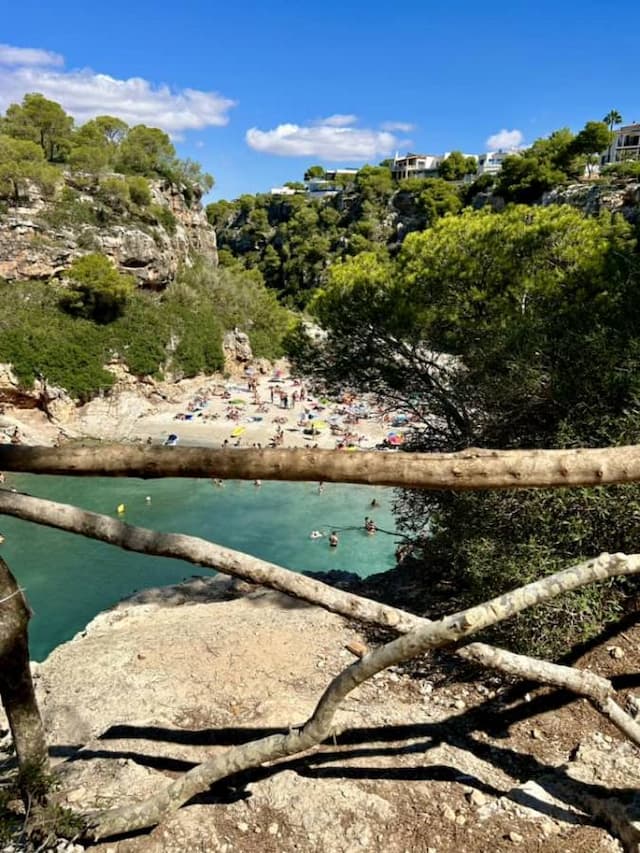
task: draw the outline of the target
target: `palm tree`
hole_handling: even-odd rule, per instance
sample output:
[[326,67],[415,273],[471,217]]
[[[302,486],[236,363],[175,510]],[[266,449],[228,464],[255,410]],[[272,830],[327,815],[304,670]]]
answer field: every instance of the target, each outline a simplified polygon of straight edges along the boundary
[[614,125],[621,124],[623,120],[622,116],[619,111],[615,110],[611,110],[604,116],[603,120],[608,126],[610,131],[614,130],[613,129]]

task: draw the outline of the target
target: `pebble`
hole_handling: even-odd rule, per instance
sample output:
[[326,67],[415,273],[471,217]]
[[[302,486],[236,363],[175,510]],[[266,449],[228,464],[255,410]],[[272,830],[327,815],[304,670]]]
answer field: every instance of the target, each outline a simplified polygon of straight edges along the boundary
[[611,657],[617,660],[621,659],[625,656],[625,652],[621,647],[617,646],[612,646],[607,649]]
[[536,728],[532,728],[530,732],[530,736],[534,739],[538,740],[542,739],[543,736],[541,731],[540,730]]
[[236,824],[236,828],[241,832],[245,833],[249,830],[249,826],[246,822],[242,821]]
[[442,811],[442,815],[444,819],[454,822],[456,818],[456,815],[453,809],[447,804],[444,804]]
[[278,833],[278,828],[279,828],[277,823],[274,822],[269,825],[268,830],[268,834],[273,835],[277,835]]
[[474,789],[469,793],[467,795],[467,799],[469,803],[475,806],[479,807],[484,806],[487,800],[485,796],[480,790]]
[[460,699],[457,700],[453,702],[453,706],[455,709],[462,710],[466,708],[466,704],[464,700]]
[[521,844],[524,840],[523,836],[515,831],[509,832],[507,838],[515,844]]

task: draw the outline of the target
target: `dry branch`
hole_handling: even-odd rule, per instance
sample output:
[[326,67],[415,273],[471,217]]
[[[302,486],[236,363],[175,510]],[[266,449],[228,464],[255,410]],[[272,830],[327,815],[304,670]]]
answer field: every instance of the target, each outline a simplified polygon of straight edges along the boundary
[[340,482],[430,489],[465,490],[603,485],[640,482],[640,446],[632,446],[591,449],[495,451],[471,448],[457,453],[440,454],[401,453],[391,454],[367,451],[357,453],[312,449],[234,449],[142,447],[114,445],[85,448],[71,447],[55,448],[0,445],[0,470],[67,475],[155,478],[162,477],[216,477],[228,479],[249,479]]
[[480,643],[473,643],[464,647],[464,657],[507,674],[568,690],[589,700],[593,706],[605,716],[628,738],[640,748],[640,726],[615,700],[616,694],[610,681],[589,671],[559,665],[493,647]]

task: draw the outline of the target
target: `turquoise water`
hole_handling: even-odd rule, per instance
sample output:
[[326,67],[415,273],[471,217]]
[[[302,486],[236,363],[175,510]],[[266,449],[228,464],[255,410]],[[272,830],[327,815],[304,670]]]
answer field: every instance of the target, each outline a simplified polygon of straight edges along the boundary
[[[299,571],[348,570],[363,576],[393,567],[397,537],[380,531],[371,537],[363,531],[364,516],[371,515],[382,530],[394,531],[394,522],[390,507],[393,489],[327,484],[319,494],[317,484],[264,482],[260,488],[249,482],[232,481],[219,489],[206,480],[165,479],[148,481],[107,478],[69,478],[38,475],[7,476],[7,486],[44,498],[75,504],[89,510],[114,515],[118,503],[126,504],[124,521],[162,531],[200,536]],[[0,552],[25,591],[34,616],[30,624],[31,659],[42,660],[51,650],[77,633],[99,612],[140,588],[175,583],[197,574],[212,574],[187,563],[126,552],[113,546],[0,515],[0,530],[5,537]],[[340,541],[336,549],[329,548],[327,538],[310,540],[309,532],[338,530]],[[374,497],[381,505],[373,509],[369,506]]]

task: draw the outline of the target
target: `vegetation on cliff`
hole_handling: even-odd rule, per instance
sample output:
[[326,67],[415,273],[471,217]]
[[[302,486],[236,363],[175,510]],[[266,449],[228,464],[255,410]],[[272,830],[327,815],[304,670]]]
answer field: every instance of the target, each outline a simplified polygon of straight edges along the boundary
[[[592,218],[568,206],[530,207],[508,206],[503,213],[470,210],[440,220],[425,232],[410,235],[393,261],[368,253],[332,266],[327,287],[317,294],[311,307],[328,334],[326,341],[310,341],[301,329],[291,342],[291,351],[300,369],[335,383],[374,391],[416,417],[418,424],[410,447],[417,450],[452,451],[468,447],[507,448],[601,446],[640,442],[640,340],[635,319],[640,313],[640,260],[631,225],[607,212]],[[588,490],[456,493],[403,492],[397,503],[399,521],[416,542],[414,557],[424,569],[423,607],[435,613],[445,604],[449,611],[603,551],[635,550],[640,509],[640,486]],[[577,594],[516,621],[508,629],[510,640],[522,647],[558,654],[570,640],[588,636],[619,610],[638,587],[634,582],[622,581]]]
[[59,104],[37,93],[26,94],[21,104],[11,104],[0,119],[0,198],[11,204],[16,204],[27,190],[29,183],[33,183],[46,193],[52,194],[63,170],[97,177],[113,172],[134,177],[117,185],[107,177],[103,183],[105,193],[114,191],[142,206],[150,203],[150,197],[140,178],[162,178],[182,187],[187,201],[198,198],[213,186],[213,178],[202,171],[196,162],[179,159],[169,136],[160,129],[141,125],[130,127],[121,119],[107,115],[97,117],[78,127]]
[[274,358],[282,354],[281,341],[289,326],[289,315],[255,275],[214,269],[202,261],[182,269],[176,281],[160,294],[135,289],[100,255],[87,255],[71,268],[71,289],[58,283],[28,282],[13,284],[0,283],[0,362],[11,363],[22,385],[30,388],[36,378],[45,379],[50,385],[62,387],[77,399],[86,400],[111,387],[116,378],[105,366],[114,360],[123,363],[133,375],[162,375],[194,376],[201,372],[214,372],[223,368],[222,338],[225,331],[236,326],[247,331],[256,356]]
[[[333,264],[364,252],[375,252],[379,257],[396,256],[407,234],[428,228],[443,216],[459,213],[465,206],[486,204],[489,194],[496,205],[512,202],[537,203],[544,192],[582,175],[597,153],[609,145],[611,133],[604,122],[588,122],[577,135],[565,128],[537,141],[529,148],[506,158],[502,172],[498,176],[485,174],[472,181],[477,165],[474,160],[454,151],[442,163],[434,177],[393,180],[390,160],[376,166],[365,166],[354,175],[337,174],[328,184],[338,194],[321,198],[304,195],[304,184],[288,183],[301,194],[285,196],[263,194],[242,196],[234,201],[218,201],[207,206],[207,215],[217,232],[221,263],[260,270],[268,286],[278,291],[288,305],[306,307],[315,290],[326,285]],[[327,175],[321,166],[311,166],[305,173],[305,180],[322,179]]]

